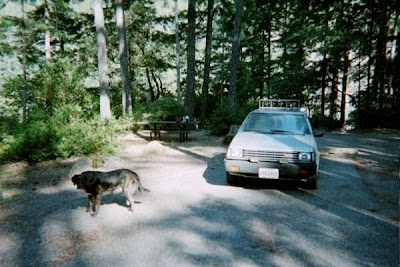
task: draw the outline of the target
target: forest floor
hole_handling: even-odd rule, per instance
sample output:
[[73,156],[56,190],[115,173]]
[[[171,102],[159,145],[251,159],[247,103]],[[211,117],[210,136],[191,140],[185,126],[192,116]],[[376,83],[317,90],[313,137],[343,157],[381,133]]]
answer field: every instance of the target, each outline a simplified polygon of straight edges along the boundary
[[[146,131],[121,137],[116,153],[102,162],[94,161],[88,157],[41,162],[31,165],[25,162],[10,163],[0,166],[0,266],[131,266],[132,260],[143,266],[182,265],[188,266],[231,265],[261,266],[268,263],[275,266],[340,265],[378,265],[397,266],[399,258],[398,239],[389,237],[399,229],[399,177],[400,131],[379,129],[371,131],[329,132],[317,140],[321,153],[321,178],[318,190],[309,193],[305,190],[280,188],[276,190],[268,186],[260,189],[226,186],[223,158],[227,148],[222,138],[211,136],[205,131],[192,132],[187,142],[179,142],[176,135],[167,136],[161,141],[149,141]],[[87,199],[84,193],[77,190],[70,181],[71,175],[93,168],[92,164],[99,165],[99,169],[133,168],[142,178],[142,184],[152,192],[138,194],[133,216],[126,210],[124,197],[116,195],[109,195],[103,198],[102,207],[97,217],[93,218],[84,212]],[[244,220],[237,214],[243,214],[248,227],[231,222]],[[372,244],[367,240],[375,233],[379,233]],[[287,214],[278,207],[286,203]],[[317,218],[313,222],[305,224],[306,218]],[[342,234],[348,243],[342,252],[343,246]],[[306,235],[297,237],[302,231],[311,231]],[[286,243],[291,236],[297,241]],[[362,224],[364,228],[358,228],[354,224]],[[266,226],[275,230],[268,233]],[[380,241],[379,236],[388,234]],[[253,210],[255,206],[264,211]],[[282,221],[281,216],[289,217]],[[326,233],[327,228],[334,231]]]

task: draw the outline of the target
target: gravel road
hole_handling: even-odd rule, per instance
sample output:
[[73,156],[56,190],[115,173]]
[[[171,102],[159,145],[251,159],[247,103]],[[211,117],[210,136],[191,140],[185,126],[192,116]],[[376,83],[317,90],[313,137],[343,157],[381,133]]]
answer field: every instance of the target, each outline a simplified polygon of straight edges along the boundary
[[[176,142],[176,135],[162,142],[156,141],[150,142],[137,135],[128,135],[120,140],[121,146],[117,153],[103,164],[101,169],[130,168],[140,174],[143,185],[150,189],[151,193],[136,193],[133,214],[126,209],[124,196],[117,194],[104,196],[99,214],[94,218],[84,211],[87,199],[84,193],[75,189],[68,177],[73,173],[89,168],[90,159],[73,159],[40,163],[34,166],[18,163],[0,166],[0,266],[399,266],[399,197],[398,162],[390,155],[399,153],[398,145],[394,150],[384,149],[385,145],[393,147],[393,141],[398,144],[400,140],[398,133],[362,134],[327,133],[318,143],[322,153],[319,186],[318,190],[309,191],[293,186],[256,181],[235,187],[226,185],[223,159],[227,147],[222,144],[222,139],[208,136],[201,131],[194,134],[189,141],[182,143]],[[390,160],[381,165],[379,158]]]

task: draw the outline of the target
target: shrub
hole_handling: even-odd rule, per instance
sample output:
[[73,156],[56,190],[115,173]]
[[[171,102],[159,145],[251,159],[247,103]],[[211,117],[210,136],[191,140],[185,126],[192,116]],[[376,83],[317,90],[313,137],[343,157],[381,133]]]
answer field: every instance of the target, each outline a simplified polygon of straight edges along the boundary
[[0,116],[0,142],[11,134],[16,131],[19,126],[19,121],[17,116]]
[[185,114],[185,109],[183,105],[177,103],[176,99],[172,97],[163,97],[153,102],[149,108],[149,112],[150,114],[149,119],[154,120],[167,120],[176,121]]
[[51,158],[54,150],[53,145],[55,142],[56,136],[55,132],[42,121],[34,121],[21,128],[18,133],[9,136],[2,141],[2,148],[0,152],[0,162],[25,159],[29,161],[34,162],[49,158]]
[[117,123],[113,120],[103,123],[96,117],[89,119],[82,117],[79,107],[67,106],[66,107],[59,109],[50,120],[49,127],[56,128],[57,142],[55,146],[55,157],[60,157],[64,158],[74,155],[81,155],[101,152],[110,150],[112,143],[112,141],[116,134],[115,131]]
[[36,120],[31,120],[24,124],[20,124],[18,131],[5,137],[0,144],[0,162],[4,162],[20,160],[26,160],[30,162],[35,162],[47,159],[63,158],[75,155],[80,155],[96,153],[108,153],[112,148],[112,141],[115,135],[116,122],[112,121],[105,123],[101,123],[97,117],[90,119],[83,118],[78,107],[68,105],[56,110],[51,117],[33,116]]
[[228,133],[231,125],[236,124],[241,124],[248,112],[247,108],[241,107],[242,108],[236,107],[232,107],[229,105],[220,105],[212,114],[208,122],[207,127],[211,132],[212,134],[219,135],[224,135]]
[[22,136],[17,136],[9,135],[5,137],[4,137],[1,143],[0,144],[0,163],[5,162],[16,161],[22,159],[21,154],[22,148],[23,150],[23,145]]
[[342,126],[341,122],[338,120],[330,117],[322,116],[319,114],[318,114],[311,117],[310,120],[313,128],[322,128],[331,130],[340,129]]
[[387,108],[382,110],[359,110],[360,113],[356,110],[350,113],[350,122],[357,128],[364,129],[377,128],[375,127],[389,128],[400,129],[400,108],[392,109]]
[[69,124],[59,128],[57,135],[60,138],[55,146],[55,157],[60,157],[65,158],[74,155],[81,155],[95,153],[102,151],[108,144],[112,139],[109,132],[108,126],[104,125],[100,123],[95,120],[88,120],[80,119],[74,121]]

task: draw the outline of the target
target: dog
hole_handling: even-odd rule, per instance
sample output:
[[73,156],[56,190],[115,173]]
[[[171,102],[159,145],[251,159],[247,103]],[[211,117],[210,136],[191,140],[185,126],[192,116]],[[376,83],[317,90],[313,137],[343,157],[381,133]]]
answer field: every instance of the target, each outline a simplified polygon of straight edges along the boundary
[[118,169],[110,172],[90,171],[86,171],[80,174],[74,175],[71,179],[74,185],[76,185],[78,189],[84,190],[88,195],[88,204],[86,212],[92,211],[92,216],[96,216],[98,214],[100,207],[100,203],[103,192],[114,192],[121,188],[129,204],[129,210],[133,212],[133,203],[134,205],[133,194],[137,191],[141,191],[149,192],[150,190],[143,187],[137,174],[129,169]]

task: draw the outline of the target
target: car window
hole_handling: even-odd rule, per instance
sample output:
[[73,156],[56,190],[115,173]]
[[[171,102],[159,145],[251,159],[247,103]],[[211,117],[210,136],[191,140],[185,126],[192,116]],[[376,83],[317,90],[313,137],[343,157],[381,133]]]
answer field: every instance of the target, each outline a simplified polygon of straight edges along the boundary
[[263,133],[271,133],[294,134],[310,134],[311,132],[306,119],[304,115],[300,114],[271,113],[251,113],[245,120],[242,127],[241,131],[253,131]]

